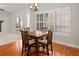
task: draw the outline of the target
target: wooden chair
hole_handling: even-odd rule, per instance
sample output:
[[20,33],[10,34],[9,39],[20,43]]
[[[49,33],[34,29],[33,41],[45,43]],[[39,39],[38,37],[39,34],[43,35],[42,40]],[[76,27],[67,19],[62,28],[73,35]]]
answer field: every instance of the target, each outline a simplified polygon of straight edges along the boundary
[[[53,49],[52,42],[52,38],[53,34],[52,31],[48,30],[48,34],[46,38],[47,39],[41,40],[40,40],[39,44],[41,44],[40,48],[41,47],[43,47],[43,51],[45,47],[47,50],[47,54],[49,57],[49,50],[50,50],[52,51],[52,55],[53,53]],[[51,48],[51,49],[48,48],[50,47],[48,47],[50,44]]]
[[24,51],[25,53],[27,49],[27,55],[29,55],[30,49],[31,46],[32,48],[35,44],[34,40],[33,42],[30,42],[31,38],[28,37],[28,31],[24,31],[20,30],[21,31],[22,39],[22,51],[21,55],[23,55]]
[[[47,27],[44,27],[40,29],[41,31],[46,32],[48,30]],[[44,37],[40,40],[42,40],[46,37]]]

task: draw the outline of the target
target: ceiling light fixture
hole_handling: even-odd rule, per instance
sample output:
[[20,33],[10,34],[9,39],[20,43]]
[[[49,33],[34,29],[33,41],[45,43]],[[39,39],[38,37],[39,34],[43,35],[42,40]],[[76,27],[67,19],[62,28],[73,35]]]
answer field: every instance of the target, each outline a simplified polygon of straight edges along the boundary
[[39,8],[38,3],[34,3],[34,4],[30,6],[30,9],[34,10],[32,11],[37,11]]

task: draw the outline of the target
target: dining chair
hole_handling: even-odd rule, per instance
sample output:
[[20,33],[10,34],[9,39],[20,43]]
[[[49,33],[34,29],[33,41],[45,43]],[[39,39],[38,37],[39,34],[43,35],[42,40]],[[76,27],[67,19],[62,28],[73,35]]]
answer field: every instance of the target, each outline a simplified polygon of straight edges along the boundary
[[[47,30],[47,27],[42,27],[40,30],[44,32],[47,32],[48,28]],[[42,40],[47,37],[44,37],[40,40]]]
[[[43,51],[45,47],[47,51],[46,50],[48,57],[49,55],[49,51],[51,51],[53,55],[53,51],[52,40],[53,32],[50,30],[48,30],[48,35],[47,33],[46,39],[40,40],[39,44],[41,44],[40,48],[41,47],[43,47]],[[51,47],[51,49],[49,49],[49,44]]]
[[23,55],[24,52],[25,54],[27,49],[27,54],[29,57],[30,47],[34,47],[35,45],[35,43],[33,39],[32,42],[30,42],[31,38],[29,38],[28,33],[28,31],[24,31],[20,30],[21,31],[22,41],[22,51],[21,55]]

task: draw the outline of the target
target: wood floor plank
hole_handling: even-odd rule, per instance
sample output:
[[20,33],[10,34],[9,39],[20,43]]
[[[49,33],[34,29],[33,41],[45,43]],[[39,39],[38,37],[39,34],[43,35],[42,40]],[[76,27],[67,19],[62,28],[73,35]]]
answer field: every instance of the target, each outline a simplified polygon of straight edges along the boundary
[[[21,42],[20,41],[16,41],[2,46],[0,46],[0,56],[20,56],[21,54]],[[69,47],[61,44],[55,43],[53,43],[53,51],[54,51],[53,55],[56,56],[79,56],[79,49],[77,48]],[[47,56],[45,55],[41,53],[40,52],[40,56]],[[37,54],[32,55],[35,56]]]

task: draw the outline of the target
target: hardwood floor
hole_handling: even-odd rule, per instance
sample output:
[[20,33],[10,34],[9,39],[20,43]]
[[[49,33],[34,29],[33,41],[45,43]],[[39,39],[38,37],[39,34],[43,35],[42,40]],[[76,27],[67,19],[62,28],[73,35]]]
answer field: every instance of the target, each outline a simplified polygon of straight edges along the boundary
[[[21,42],[20,41],[16,41],[2,46],[0,46],[0,56],[20,56],[21,54]],[[77,48],[69,47],[61,44],[55,43],[53,43],[54,52],[53,55],[56,56],[79,56],[79,49]],[[40,56],[47,56],[44,54],[40,53]],[[36,54],[31,55],[34,56],[36,56]]]
[[0,56],[16,56],[20,55],[20,51],[17,43],[19,42],[17,41],[15,42],[13,42],[6,45],[0,46]]
[[62,44],[54,43],[53,48],[54,46],[54,54],[57,55],[62,55],[65,56],[63,55],[68,56],[79,56],[79,49],[77,48],[75,48],[63,45]]

